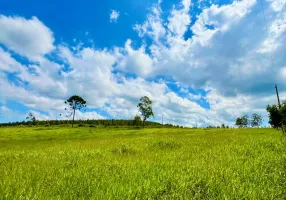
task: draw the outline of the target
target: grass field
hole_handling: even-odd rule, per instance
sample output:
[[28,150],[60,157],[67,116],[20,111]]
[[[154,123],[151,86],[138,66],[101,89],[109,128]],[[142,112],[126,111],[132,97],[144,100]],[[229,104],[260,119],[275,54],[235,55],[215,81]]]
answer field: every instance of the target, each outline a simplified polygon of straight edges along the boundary
[[103,129],[99,128],[39,127],[31,127],[29,128],[0,128],[0,199],[156,199],[286,199],[286,158],[285,139],[280,132],[272,129],[150,129],[141,130],[118,128]]

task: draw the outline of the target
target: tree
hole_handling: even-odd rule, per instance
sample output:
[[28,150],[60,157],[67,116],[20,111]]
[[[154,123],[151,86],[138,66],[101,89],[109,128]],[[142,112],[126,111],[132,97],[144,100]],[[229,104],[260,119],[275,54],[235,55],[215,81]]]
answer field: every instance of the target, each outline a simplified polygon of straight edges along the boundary
[[284,101],[282,105],[282,107],[283,108],[279,109],[278,105],[268,105],[266,109],[269,114],[269,123],[273,128],[277,128],[277,129],[281,127],[283,115],[281,114],[285,113],[286,108],[285,104],[286,102]]
[[35,116],[31,113],[30,112],[26,118],[27,121],[31,123],[35,124],[36,120]]
[[240,117],[236,118],[236,120],[235,125],[239,127],[242,127],[242,119]]
[[143,118],[143,122],[142,124],[144,128],[145,121],[151,116],[155,116],[154,115],[152,108],[152,101],[146,96],[145,96],[141,98],[140,101],[137,106],[138,107],[141,114]]
[[[72,96],[64,102],[69,106],[69,108],[72,112],[70,114],[71,117],[73,114],[72,128],[74,124],[75,112],[77,110],[81,110],[81,109],[86,107],[86,102],[82,97],[76,95]],[[67,108],[64,109],[67,110]]]
[[250,121],[251,126],[253,127],[257,127],[261,126],[262,122],[262,117],[259,115],[255,113],[253,114],[252,115],[252,119]]
[[236,120],[236,121],[235,125],[241,128],[243,127],[247,127],[249,123],[248,117],[249,116],[245,115],[241,117],[238,117]]
[[134,126],[138,126],[142,124],[142,121],[140,116],[136,115],[134,118],[134,123],[133,121]]

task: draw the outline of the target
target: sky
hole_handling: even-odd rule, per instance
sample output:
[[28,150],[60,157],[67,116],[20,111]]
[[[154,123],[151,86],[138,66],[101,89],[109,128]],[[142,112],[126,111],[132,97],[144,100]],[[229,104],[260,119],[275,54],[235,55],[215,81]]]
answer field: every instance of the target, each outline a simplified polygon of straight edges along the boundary
[[257,113],[263,116],[265,126],[268,122],[267,113],[265,109],[267,105],[277,103],[274,85],[278,85],[281,100],[286,99],[286,0],[114,0],[99,1],[85,0],[79,1],[35,0],[1,0],[0,5],[0,122],[23,121],[31,111],[39,120],[66,119],[64,101],[72,95],[82,96],[87,102],[87,111],[77,111],[75,119],[131,119],[139,113],[136,106],[142,96],[148,96],[153,102],[154,117],[149,120],[160,122],[163,115],[165,123],[169,123],[188,126],[226,125],[233,126],[236,118],[245,114]]

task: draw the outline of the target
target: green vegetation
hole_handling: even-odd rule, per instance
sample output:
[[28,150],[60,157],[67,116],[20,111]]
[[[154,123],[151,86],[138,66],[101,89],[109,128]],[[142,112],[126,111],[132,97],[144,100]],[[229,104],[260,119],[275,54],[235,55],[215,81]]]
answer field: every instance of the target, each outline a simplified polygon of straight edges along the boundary
[[[125,126],[136,126],[136,122],[135,120],[115,119],[90,119],[86,120],[74,120],[74,125],[75,124],[83,124],[86,126],[110,127]],[[0,123],[0,127],[22,126],[30,126],[35,125],[46,126],[61,125],[72,124],[73,122],[72,120],[43,120],[39,121],[32,121],[34,122],[29,121],[15,122],[4,123]],[[153,127],[161,127],[162,125],[161,124],[156,122],[146,121],[144,126]],[[172,127],[175,125],[169,124],[167,124],[163,126],[165,127]]]
[[281,128],[283,123],[284,126],[286,123],[286,117],[285,119],[286,113],[286,101],[283,101],[282,104],[276,105],[277,104],[272,105],[268,105],[266,109],[269,114],[269,124],[274,128]]
[[143,129],[127,128],[101,128],[79,127],[75,128],[55,126],[55,127],[20,127],[0,128],[0,199],[125,199],[243,199],[286,199],[286,163],[285,140],[280,131],[273,129],[201,129],[147,128]]
[[248,115],[245,115],[241,117],[238,117],[236,120],[235,125],[240,128],[245,128],[249,126],[254,127],[260,127],[262,125],[262,121],[263,121],[262,117],[256,113],[253,113],[250,120],[248,117]]
[[[68,99],[65,101],[65,105],[66,103],[69,107],[70,112],[71,111],[67,116],[73,116],[72,123],[72,128],[74,124],[75,112],[76,110],[80,110],[79,111],[83,108],[86,108],[87,104],[86,106],[86,102],[82,97],[75,95],[72,96]],[[68,110],[66,107],[65,110]]]
[[145,121],[151,117],[152,115],[154,118],[154,114],[152,108],[152,101],[148,98],[150,97],[145,96],[141,98],[140,101],[137,106],[138,107],[141,114],[143,118],[143,122],[142,124],[144,128],[145,122]]

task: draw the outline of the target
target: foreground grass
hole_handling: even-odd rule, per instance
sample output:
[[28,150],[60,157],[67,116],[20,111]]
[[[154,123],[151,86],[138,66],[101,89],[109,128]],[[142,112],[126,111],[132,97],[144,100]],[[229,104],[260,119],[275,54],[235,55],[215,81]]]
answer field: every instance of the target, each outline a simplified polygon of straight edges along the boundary
[[285,139],[280,132],[270,129],[197,129],[153,129],[137,130],[116,128],[112,129],[105,129],[54,127],[39,127],[37,128],[0,128],[0,199],[286,199],[286,164]]

